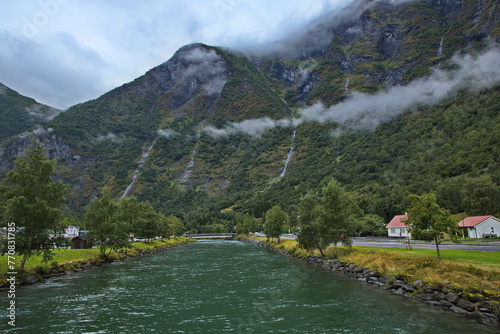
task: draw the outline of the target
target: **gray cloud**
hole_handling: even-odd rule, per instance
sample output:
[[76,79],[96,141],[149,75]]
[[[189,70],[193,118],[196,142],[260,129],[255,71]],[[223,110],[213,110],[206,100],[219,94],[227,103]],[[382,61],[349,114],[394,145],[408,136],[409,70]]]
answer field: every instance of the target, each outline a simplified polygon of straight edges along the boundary
[[[372,7],[378,3],[385,2],[394,5],[410,2],[415,0],[352,0],[348,1],[338,1],[331,3],[324,3],[322,13],[319,17],[304,25],[298,25],[289,28],[288,33],[283,35],[285,38],[280,39],[256,46],[255,44],[247,48],[243,47],[243,51],[251,55],[255,54],[260,55],[276,55],[291,59],[306,59],[313,55],[319,51],[325,52],[328,48],[331,42],[333,35],[333,28],[345,23],[358,19],[365,10]],[[354,28],[350,28],[347,33],[354,33],[359,32]],[[287,19],[292,22],[294,20]]]
[[[46,0],[29,2],[7,1],[2,6],[3,17],[0,21],[0,82],[42,103],[61,109],[96,97],[143,74],[151,68],[169,59],[181,46],[195,42],[237,48],[242,45],[250,45],[278,39],[326,11],[346,4],[349,0],[326,0],[307,2],[300,0],[222,0],[206,1],[202,0],[178,1],[150,0],[146,6],[141,2],[130,0],[101,2],[78,0]],[[222,85],[222,80],[215,80],[206,86],[207,94],[214,94]]]
[[164,129],[159,129],[157,132],[158,135],[162,137],[168,138],[179,135],[180,134],[175,131],[171,129],[168,128]]
[[269,118],[252,119],[237,123],[231,123],[220,129],[208,126],[201,130],[214,137],[219,136],[225,136],[239,132],[253,136],[257,136],[268,130],[278,127],[295,127],[306,122],[334,122],[348,127],[370,130],[385,122],[389,121],[401,114],[411,110],[417,106],[432,106],[456,95],[460,89],[479,89],[492,87],[500,81],[500,49],[494,48],[478,56],[465,55],[452,57],[452,62],[458,67],[456,70],[446,71],[435,69],[429,77],[415,80],[406,86],[397,86],[373,95],[355,92],[344,102],[328,107],[321,103],[317,103],[301,111],[299,118],[274,120]]
[[[8,86],[22,94],[33,98],[45,104],[58,108],[63,109],[76,101],[84,101],[98,96],[105,88],[106,81],[101,78],[99,68],[105,65],[105,61],[94,51],[79,44],[72,36],[65,34],[54,35],[50,50],[45,45],[35,40],[27,39],[17,39],[9,33],[0,33],[0,80]],[[95,73],[90,78],[88,73]]]
[[213,50],[209,50],[202,48],[196,48],[189,51],[182,57],[190,63],[189,67],[184,71],[182,75],[184,79],[189,81],[196,80],[200,82],[206,82],[204,88],[207,95],[212,95],[220,93],[220,92],[227,81],[226,68],[224,59]]

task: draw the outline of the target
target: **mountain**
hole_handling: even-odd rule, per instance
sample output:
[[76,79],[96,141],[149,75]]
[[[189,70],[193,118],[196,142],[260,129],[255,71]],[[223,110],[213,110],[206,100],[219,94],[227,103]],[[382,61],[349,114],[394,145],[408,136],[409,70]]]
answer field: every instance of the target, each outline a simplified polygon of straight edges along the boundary
[[[330,177],[336,177],[355,196],[365,213],[376,214],[387,220],[407,209],[409,194],[435,191],[442,205],[455,213],[488,210],[480,214],[499,214],[500,180],[498,153],[500,97],[498,51],[496,44],[500,42],[500,7],[495,0],[472,1],[468,0],[382,1],[355,1],[341,13],[327,15],[313,23],[305,31],[257,50],[241,52],[202,44],[187,45],[177,51],[172,58],[133,81],[115,89],[94,100],[73,106],[45,124],[46,131],[37,131],[37,137],[45,144],[51,157],[59,158],[57,173],[70,186],[69,207],[79,216],[84,205],[106,184],[118,198],[134,195],[153,204],[158,210],[183,217],[191,230],[221,221],[230,229],[234,212],[245,212],[259,217],[274,204],[282,204],[290,213],[306,191],[318,189]],[[27,147],[27,138],[22,138],[7,146],[0,164],[0,171],[8,169],[15,155]]]
[[4,143],[8,139],[25,132],[31,131],[45,124],[62,111],[39,103],[37,103],[34,99],[24,96],[4,85],[0,83],[0,124],[3,124],[0,128],[0,143]]

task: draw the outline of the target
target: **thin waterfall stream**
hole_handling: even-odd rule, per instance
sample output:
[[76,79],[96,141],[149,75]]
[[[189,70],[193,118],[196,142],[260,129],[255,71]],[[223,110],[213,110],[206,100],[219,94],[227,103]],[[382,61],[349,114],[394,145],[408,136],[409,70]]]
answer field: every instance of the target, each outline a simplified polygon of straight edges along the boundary
[[149,156],[156,142],[156,138],[148,148],[146,144],[144,144],[142,151],[141,157],[138,163],[137,169],[135,170],[133,175],[132,178],[132,182],[129,184],[121,197],[121,199],[128,197],[128,196],[134,185],[138,177],[138,175],[144,163]]
[[288,167],[289,164],[292,158],[294,153],[296,132],[296,129],[294,129],[292,136],[291,143],[291,147],[288,153],[282,172],[280,173],[280,177],[284,177],[287,171]]

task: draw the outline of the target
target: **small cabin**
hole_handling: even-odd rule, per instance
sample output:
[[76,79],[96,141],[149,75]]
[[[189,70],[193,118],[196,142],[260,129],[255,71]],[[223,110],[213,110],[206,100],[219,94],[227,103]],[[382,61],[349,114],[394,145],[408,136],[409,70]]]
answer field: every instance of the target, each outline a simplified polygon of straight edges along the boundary
[[87,241],[85,238],[78,236],[77,236],[71,239],[71,249],[88,249],[92,248],[92,243]]

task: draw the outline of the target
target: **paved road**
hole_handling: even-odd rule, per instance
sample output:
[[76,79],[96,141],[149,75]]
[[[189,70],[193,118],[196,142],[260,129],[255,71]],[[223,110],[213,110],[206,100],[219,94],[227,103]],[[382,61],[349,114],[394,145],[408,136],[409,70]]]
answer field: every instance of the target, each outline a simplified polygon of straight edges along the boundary
[[[440,250],[462,250],[473,251],[496,252],[500,252],[500,241],[496,241],[494,242],[470,242],[458,244],[448,243],[440,244]],[[373,241],[362,239],[353,239],[353,245],[356,246],[381,247],[398,248],[405,248],[406,246],[403,242],[399,241]],[[412,248],[429,249],[435,249],[435,243],[412,243]],[[282,239],[296,239],[296,236],[283,236]],[[499,263],[500,261],[500,253],[499,255]]]
[[[490,242],[486,243],[477,243],[455,244],[440,244],[440,250],[464,250],[473,251],[496,252],[500,252],[500,242]],[[397,241],[380,242],[372,241],[358,240],[354,239],[353,244],[355,246],[384,247],[397,248],[404,248],[406,247],[404,243]],[[435,244],[431,243],[412,243],[412,248],[429,249],[435,249]],[[500,261],[500,253],[499,255],[499,263]]]

